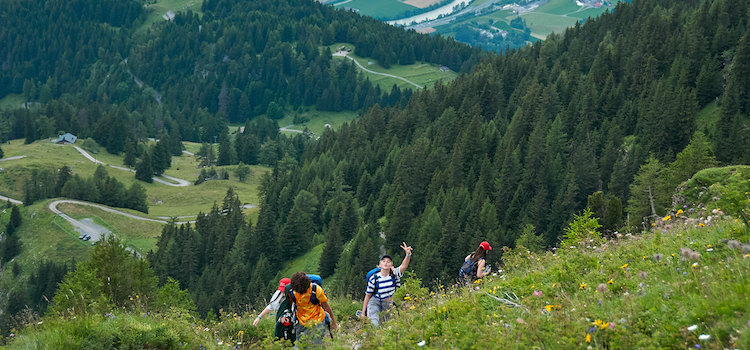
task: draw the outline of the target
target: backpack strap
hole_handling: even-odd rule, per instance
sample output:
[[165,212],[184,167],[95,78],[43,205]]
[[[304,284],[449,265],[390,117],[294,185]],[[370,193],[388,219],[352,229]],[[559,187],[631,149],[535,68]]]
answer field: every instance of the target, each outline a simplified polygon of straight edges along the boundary
[[316,293],[318,286],[315,282],[311,283],[312,288],[311,289],[310,303],[314,305],[319,305],[320,302],[317,297]]

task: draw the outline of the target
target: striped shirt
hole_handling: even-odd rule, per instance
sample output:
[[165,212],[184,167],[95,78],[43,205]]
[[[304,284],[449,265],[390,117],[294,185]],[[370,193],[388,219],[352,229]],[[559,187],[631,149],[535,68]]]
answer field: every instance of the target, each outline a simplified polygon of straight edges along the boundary
[[[399,267],[392,269],[395,278],[390,275],[383,276],[380,272],[373,274],[368,281],[366,293],[374,296],[379,299],[386,299],[391,298],[394,294],[396,289],[400,284],[400,279],[403,275]],[[378,288],[376,294],[375,287],[375,280],[377,279]]]

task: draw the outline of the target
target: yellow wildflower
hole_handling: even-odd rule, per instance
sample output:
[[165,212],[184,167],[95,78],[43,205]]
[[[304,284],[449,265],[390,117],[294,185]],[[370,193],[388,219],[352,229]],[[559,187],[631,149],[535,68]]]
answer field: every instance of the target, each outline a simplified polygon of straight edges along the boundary
[[598,319],[594,321],[593,324],[603,330],[604,329],[608,327],[609,323],[607,322],[605,322],[599,319]]
[[750,258],[750,254],[746,254],[742,257],[745,258]]
[[481,283],[482,279],[478,279],[474,281],[474,284],[478,284]]
[[559,309],[562,307],[559,305],[550,304],[545,306],[545,309],[549,312],[554,309]]
[[613,282],[614,284],[613,279],[611,279],[606,283],[609,284],[613,284]]
[[622,265],[620,268],[624,269],[628,267],[629,264],[625,263],[627,264]]
[[129,299],[130,300],[132,300],[130,301],[134,300],[131,296]]
[[411,296],[406,296],[405,295],[404,300],[413,300],[409,297]]
[[707,248],[712,248],[712,246],[713,245],[709,244],[708,243]]
[[676,212],[676,216],[680,215],[681,214],[685,212],[681,209],[680,209]]
[[415,306],[412,305],[412,307],[411,305],[409,309],[411,310],[415,309]]
[[585,283],[581,283],[579,287],[579,289],[585,289],[587,285]]
[[699,227],[703,227],[706,225],[703,223],[699,223],[698,225]]
[[238,332],[238,336],[242,336],[244,333],[245,332],[241,330]]
[[586,343],[590,343],[591,341],[591,335],[589,334],[587,334],[585,339]]
[[671,215],[669,215],[665,216],[662,220],[663,221],[669,221],[671,219]]

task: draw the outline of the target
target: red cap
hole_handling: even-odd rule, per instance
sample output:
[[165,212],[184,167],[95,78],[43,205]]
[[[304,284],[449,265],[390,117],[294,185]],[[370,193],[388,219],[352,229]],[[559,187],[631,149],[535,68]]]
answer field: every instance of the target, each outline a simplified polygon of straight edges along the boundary
[[282,291],[283,292],[286,286],[287,285],[291,283],[291,279],[287,278],[282,278],[279,282],[279,286],[278,291]]
[[492,250],[492,248],[488,242],[486,241],[484,241],[480,243],[480,247],[482,247],[485,251]]

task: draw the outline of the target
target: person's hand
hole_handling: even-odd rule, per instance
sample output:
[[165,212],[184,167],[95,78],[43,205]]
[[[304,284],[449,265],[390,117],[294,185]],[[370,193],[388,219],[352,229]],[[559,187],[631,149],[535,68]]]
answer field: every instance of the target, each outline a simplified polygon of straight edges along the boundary
[[407,246],[405,242],[402,242],[402,245],[400,247],[405,251],[407,255],[411,255],[413,248],[411,246]]
[[284,324],[291,323],[291,319],[290,321],[289,317],[281,317],[278,321],[279,323]]
[[338,326],[337,322],[334,321],[336,320],[332,321],[330,327],[331,325],[331,330],[335,330],[339,327]]
[[254,321],[253,322],[253,326],[257,327],[258,322],[259,324],[260,318],[261,317],[256,317]]
[[363,309],[359,314],[359,318],[363,319],[366,318],[366,309]]

